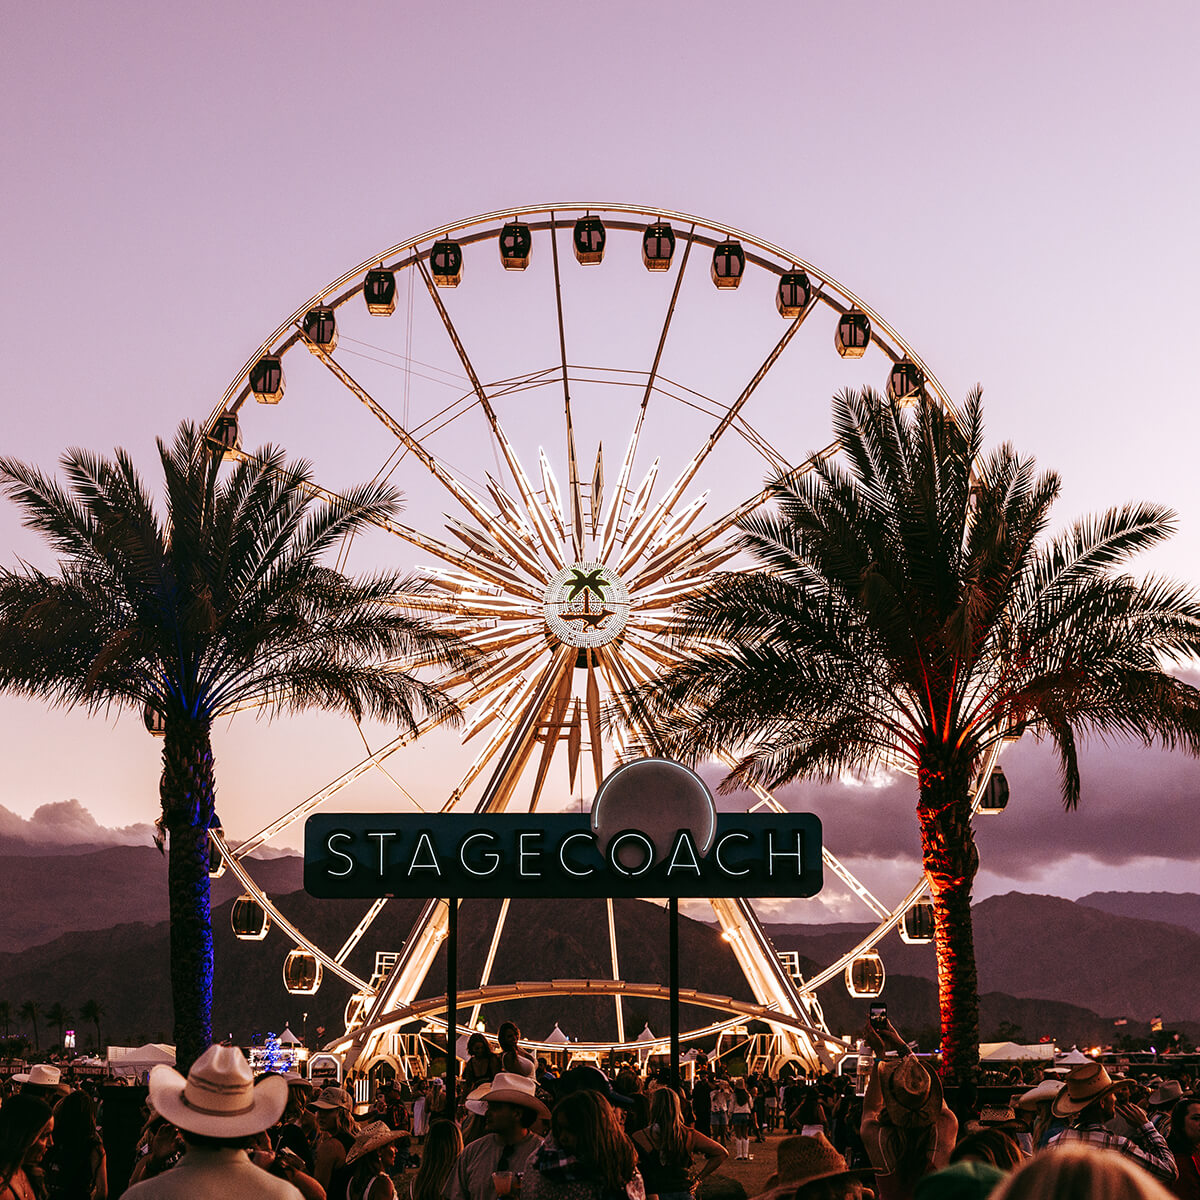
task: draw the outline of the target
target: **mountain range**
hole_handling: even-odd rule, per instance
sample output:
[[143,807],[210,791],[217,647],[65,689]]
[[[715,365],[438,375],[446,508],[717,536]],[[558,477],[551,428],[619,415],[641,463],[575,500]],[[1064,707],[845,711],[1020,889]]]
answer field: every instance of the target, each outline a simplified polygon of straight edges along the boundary
[[[982,901],[974,907],[983,1039],[1054,1037],[1064,1045],[1112,1041],[1115,1019],[1128,1022],[1117,1031],[1145,1035],[1150,1018],[1160,1015],[1194,1041],[1200,1034],[1200,895],[1097,893],[1075,902],[1055,897],[1011,893]],[[152,847],[72,848],[30,858],[9,840],[0,851],[0,995],[15,1010],[29,998],[45,1006],[60,1002],[75,1013],[88,998],[101,1002],[106,1042],[169,1040],[171,1011],[167,965],[166,860]],[[231,932],[230,911],[240,885],[229,873],[212,884],[216,957],[214,1033],[243,1041],[286,1024],[313,1037],[338,1029],[351,986],[328,973],[315,997],[290,996],[282,985],[281,966],[293,943],[273,928],[263,942],[238,941]],[[492,979],[582,978],[611,973],[607,918],[601,900],[513,901],[496,952]],[[933,946],[907,946],[893,932],[878,946],[889,973],[884,995],[896,1025],[927,1043],[935,1037],[937,1011]],[[325,948],[341,946],[362,915],[363,902],[314,900],[300,889],[301,860],[290,855],[255,862],[255,876],[289,917]],[[493,1006],[483,1014],[490,1028],[511,1016],[533,1037],[545,1036],[557,1020],[571,1036],[615,1037],[615,1003],[609,996],[528,1000]],[[667,979],[666,911],[646,901],[614,901],[621,978],[662,983]],[[748,1000],[752,998],[730,949],[713,926],[681,918],[681,984]],[[871,928],[864,924],[780,924],[767,927],[776,951],[796,951],[807,976],[853,947]],[[477,984],[488,952],[499,901],[464,904],[460,918],[459,987]],[[418,902],[392,901],[346,961],[359,977],[370,978],[377,950],[399,950],[415,916]],[[819,994],[830,1029],[849,1033],[861,1027],[867,1008],[835,980]],[[625,1036],[635,1036],[645,1023],[663,1033],[668,1020],[664,1001],[624,999]],[[445,986],[443,949],[429,974],[422,995],[440,994]],[[713,1020],[711,1009],[683,1014],[685,1028]],[[79,1022],[80,1045],[95,1036]]]

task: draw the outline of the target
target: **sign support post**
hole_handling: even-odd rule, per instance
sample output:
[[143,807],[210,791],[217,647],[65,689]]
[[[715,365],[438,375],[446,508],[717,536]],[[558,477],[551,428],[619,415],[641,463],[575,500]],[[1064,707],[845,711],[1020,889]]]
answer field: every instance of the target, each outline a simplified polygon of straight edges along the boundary
[[668,900],[669,1011],[670,1053],[670,1066],[671,1086],[678,1091],[681,1083],[680,1074],[680,1016],[679,993],[679,925],[678,898],[672,895]]
[[447,940],[446,986],[446,1036],[447,1052],[445,1086],[447,1119],[454,1120],[457,1106],[456,1093],[457,1059],[456,1045],[457,1041],[457,1014],[458,1000],[457,977],[458,927],[458,898],[450,895],[447,899],[448,911]]

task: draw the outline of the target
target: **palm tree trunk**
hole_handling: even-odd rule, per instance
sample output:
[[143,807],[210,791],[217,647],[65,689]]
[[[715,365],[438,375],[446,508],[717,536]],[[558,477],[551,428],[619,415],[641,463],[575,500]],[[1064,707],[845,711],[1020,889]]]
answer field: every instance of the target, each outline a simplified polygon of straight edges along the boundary
[[978,1064],[979,1014],[978,986],[971,911],[972,886],[979,862],[971,825],[969,774],[956,763],[923,766],[920,773],[921,797],[918,805],[924,865],[933,900],[935,919],[935,943],[938,978],[943,1074],[951,1082],[961,1085],[974,1081]]
[[168,884],[170,915],[170,959],[177,1069],[184,1073],[211,1042],[213,962],[208,845],[208,830],[214,803],[214,774],[208,723],[168,717],[163,750],[164,769],[160,790],[165,825],[169,834]]

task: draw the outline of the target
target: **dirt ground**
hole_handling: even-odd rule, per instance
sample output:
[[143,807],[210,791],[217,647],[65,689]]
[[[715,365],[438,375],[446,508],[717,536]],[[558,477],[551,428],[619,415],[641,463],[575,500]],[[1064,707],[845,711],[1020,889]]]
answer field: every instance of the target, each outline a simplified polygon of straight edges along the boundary
[[[751,1139],[750,1148],[752,1159],[748,1162],[738,1162],[731,1156],[711,1178],[725,1177],[735,1179],[742,1184],[748,1197],[753,1197],[767,1189],[766,1179],[776,1170],[776,1148],[783,1135],[779,1133],[770,1133],[762,1144]],[[701,1194],[701,1200],[710,1189],[704,1187]]]

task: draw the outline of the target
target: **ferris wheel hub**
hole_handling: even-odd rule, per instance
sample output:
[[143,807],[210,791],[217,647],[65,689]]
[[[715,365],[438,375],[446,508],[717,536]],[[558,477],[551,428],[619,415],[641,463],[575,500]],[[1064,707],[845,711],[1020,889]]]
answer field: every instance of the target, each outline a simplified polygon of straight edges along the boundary
[[592,561],[570,563],[551,578],[543,595],[542,609],[548,631],[561,643],[580,649],[601,647],[615,641],[625,629],[630,611],[630,600],[628,590],[618,574],[603,564]]

